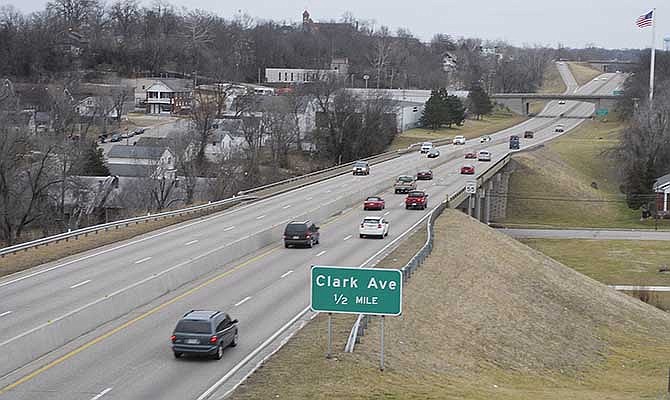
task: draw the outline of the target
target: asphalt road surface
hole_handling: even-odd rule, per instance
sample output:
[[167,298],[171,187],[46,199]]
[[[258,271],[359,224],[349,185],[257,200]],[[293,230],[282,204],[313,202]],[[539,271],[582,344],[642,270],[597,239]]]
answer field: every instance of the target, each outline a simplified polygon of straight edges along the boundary
[[[194,399],[295,316],[309,304],[309,268],[311,264],[325,265],[358,266],[430,211],[406,210],[402,204],[404,196],[387,192],[370,194],[386,198],[387,210],[363,213],[360,203],[321,223],[321,244],[311,249],[286,249],[279,243],[252,254],[235,263],[221,264],[215,272],[164,296],[124,317],[85,335],[78,341],[0,379],[0,397],[4,399],[30,399],[43,398],[68,400],[115,399]],[[0,348],[11,345],[14,338],[58,316],[179,264],[194,268],[204,263],[217,265],[220,257],[216,250],[224,243],[242,238],[270,225],[288,222],[300,209],[327,201],[343,193],[369,187],[371,182],[388,181],[390,187],[394,177],[409,170],[416,171],[432,162],[416,152],[372,167],[370,176],[344,175],[294,191],[203,219],[179,225],[141,238],[119,243],[42,266],[0,280]],[[477,175],[508,153],[508,135],[534,129],[535,139],[521,141],[522,148],[539,144],[561,134],[554,132],[555,124],[563,124],[567,131],[580,123],[580,119],[536,118],[493,135],[492,143],[483,145],[474,139],[464,146],[442,146],[440,161],[453,159],[433,168],[435,179],[418,183],[429,195],[430,206],[434,207],[450,193],[458,192],[472,176],[460,176],[459,169],[464,163],[461,153],[473,149],[487,149],[494,155],[491,163],[475,162]],[[222,360],[174,359],[170,349],[169,337],[177,319],[189,309],[223,309],[240,320],[240,345],[227,350]],[[358,238],[358,225],[365,214],[385,215],[391,223],[389,237],[382,240]],[[595,107],[591,104],[568,101],[564,106],[550,101],[543,114],[589,115]],[[593,81],[575,90],[579,93],[609,93],[624,80],[621,75],[605,74],[607,81]]]

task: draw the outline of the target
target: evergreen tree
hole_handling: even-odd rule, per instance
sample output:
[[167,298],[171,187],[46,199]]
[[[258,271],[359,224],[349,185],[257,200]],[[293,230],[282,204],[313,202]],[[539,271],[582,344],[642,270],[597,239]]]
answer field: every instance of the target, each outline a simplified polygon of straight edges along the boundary
[[484,89],[479,85],[475,85],[470,91],[468,97],[469,106],[471,113],[475,115],[477,119],[481,119],[481,116],[489,114],[492,110],[493,106],[488,95]]
[[89,176],[109,176],[110,172],[104,162],[104,157],[102,149],[98,148],[95,142],[91,142],[91,144],[84,149],[82,156],[81,171],[78,171],[80,175]]
[[445,100],[447,115],[445,119],[445,122],[449,128],[454,124],[458,126],[462,125],[465,119],[465,108],[462,102],[457,96],[453,95],[447,95]]
[[423,127],[428,127],[434,130],[439,129],[444,120],[444,101],[437,90],[432,90],[430,98],[426,102],[420,122]]

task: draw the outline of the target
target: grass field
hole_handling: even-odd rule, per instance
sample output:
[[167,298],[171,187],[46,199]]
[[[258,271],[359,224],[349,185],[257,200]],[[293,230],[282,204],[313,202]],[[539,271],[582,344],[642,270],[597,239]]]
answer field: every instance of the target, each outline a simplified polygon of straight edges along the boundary
[[408,130],[396,136],[389,149],[393,150],[405,148],[412,144],[420,142],[447,138],[451,138],[457,135],[462,135],[468,138],[474,138],[482,135],[489,134],[502,130],[520,123],[528,118],[510,112],[499,110],[479,120],[467,119],[462,127],[445,128],[434,131],[429,129],[417,128]]
[[[515,170],[510,179],[507,218],[500,222],[510,226],[579,227],[654,228],[654,221],[640,221],[640,211],[628,209],[623,194],[619,192],[619,177],[614,152],[624,125],[618,122],[587,121],[574,131],[534,150],[520,153],[512,157]],[[669,228],[668,221],[661,221],[660,228]]]
[[575,79],[579,85],[583,85],[602,73],[602,72],[592,67],[586,63],[569,62],[568,65]]
[[[326,317],[321,315],[304,328],[233,394],[232,399],[464,399],[468,400],[511,399],[666,399],[668,359],[670,355],[670,316],[637,300],[608,289],[514,240],[496,232],[456,211],[447,210],[436,225],[437,240],[433,253],[404,288],[403,316],[385,319],[386,370],[379,372],[379,318],[373,318],[354,355],[341,352],[353,320],[351,316],[334,316],[334,358],[326,360]],[[488,246],[472,246],[472,242],[484,242]]]
[[[564,93],[567,88],[561,76],[555,63],[551,63],[546,69],[542,86],[538,89],[537,93],[549,94]],[[537,114],[543,109],[546,104],[546,101],[536,101],[530,103],[529,110],[530,114]]]

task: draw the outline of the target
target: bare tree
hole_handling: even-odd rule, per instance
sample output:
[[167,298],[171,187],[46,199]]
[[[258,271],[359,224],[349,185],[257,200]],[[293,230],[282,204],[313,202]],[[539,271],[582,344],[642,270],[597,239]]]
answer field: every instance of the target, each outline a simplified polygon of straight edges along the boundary
[[248,184],[254,185],[260,182],[260,161],[261,149],[265,133],[265,127],[261,117],[249,115],[242,117],[243,122],[241,126],[245,141],[245,158],[246,164],[245,172]]
[[[276,101],[267,108],[263,110],[262,123],[265,127],[268,137],[268,142],[274,166],[281,168],[289,168],[289,161],[288,157],[289,151],[297,142],[298,133],[297,122],[293,114],[288,101]],[[285,100],[282,97],[277,100]]]
[[199,90],[195,96],[190,115],[193,131],[194,129],[194,138],[197,145],[197,151],[195,155],[195,161],[200,169],[203,169],[206,161],[205,154],[206,147],[213,132],[212,128],[217,115],[217,104]]

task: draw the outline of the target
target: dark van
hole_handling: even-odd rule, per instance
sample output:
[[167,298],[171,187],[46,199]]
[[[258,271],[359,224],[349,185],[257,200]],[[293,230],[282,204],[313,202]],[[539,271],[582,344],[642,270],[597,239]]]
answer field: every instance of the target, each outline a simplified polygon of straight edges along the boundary
[[513,135],[511,136],[510,137],[509,144],[509,148],[512,149],[519,149],[520,147],[520,143],[519,136]]
[[319,227],[309,220],[304,221],[293,221],[288,224],[287,225],[284,232],[284,243],[286,248],[297,245],[312,248],[315,244],[319,244],[320,235],[319,234]]

